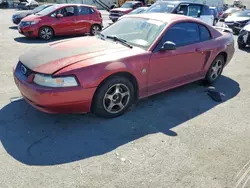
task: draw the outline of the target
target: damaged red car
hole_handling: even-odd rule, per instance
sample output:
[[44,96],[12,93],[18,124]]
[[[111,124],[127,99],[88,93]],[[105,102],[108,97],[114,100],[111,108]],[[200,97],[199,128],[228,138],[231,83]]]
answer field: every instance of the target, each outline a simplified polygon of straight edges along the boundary
[[14,78],[17,86],[26,101],[39,110],[50,113],[81,113],[92,112],[100,116],[111,118],[119,116],[126,112],[135,103],[142,98],[180,86],[194,81],[203,79],[211,83],[215,82],[220,76],[224,68],[231,59],[234,53],[234,40],[232,34],[220,31],[196,19],[179,15],[156,13],[154,14],[141,14],[128,16],[109,26],[96,36],[81,37],[57,42],[44,47],[32,49],[20,56],[19,62],[14,68]]

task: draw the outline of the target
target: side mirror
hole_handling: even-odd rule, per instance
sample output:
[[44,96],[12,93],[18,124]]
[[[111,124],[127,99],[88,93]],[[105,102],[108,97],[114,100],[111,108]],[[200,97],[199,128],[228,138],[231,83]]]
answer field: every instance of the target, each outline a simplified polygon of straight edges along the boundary
[[161,51],[166,51],[175,50],[176,48],[176,44],[170,41],[166,41],[162,46],[160,50]]
[[62,14],[58,14],[57,13],[56,18],[62,18],[64,16]]
[[184,15],[184,11],[178,11],[177,14]]

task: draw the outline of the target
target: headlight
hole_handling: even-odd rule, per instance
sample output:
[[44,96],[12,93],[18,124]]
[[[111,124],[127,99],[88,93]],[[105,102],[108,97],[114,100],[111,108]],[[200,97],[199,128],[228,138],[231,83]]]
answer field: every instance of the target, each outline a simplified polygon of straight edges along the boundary
[[125,14],[122,12],[117,13],[121,16]]
[[38,23],[40,21],[31,21],[26,23],[29,25],[33,25]]
[[33,80],[33,82],[39,85],[49,87],[71,87],[78,86],[78,83],[75,77],[71,76],[61,77],[52,77],[48,75],[39,74],[35,74],[35,76]]

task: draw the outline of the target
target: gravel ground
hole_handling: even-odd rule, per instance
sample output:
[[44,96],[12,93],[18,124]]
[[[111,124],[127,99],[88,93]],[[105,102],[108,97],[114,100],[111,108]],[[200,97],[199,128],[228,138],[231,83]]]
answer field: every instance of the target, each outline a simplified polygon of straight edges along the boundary
[[[237,49],[233,59],[225,69],[223,75],[214,86],[226,95],[223,103],[217,103],[210,99],[205,92],[205,88],[195,83],[142,100],[135,109],[121,117],[109,120],[100,119],[91,114],[84,115],[50,115],[42,113],[32,108],[22,100],[14,101],[14,99],[21,96],[14,83],[12,75],[12,66],[17,63],[19,55],[31,48],[46,44],[38,40],[29,40],[21,36],[11,21],[11,17],[15,10],[0,10],[0,142],[0,177],[1,187],[50,188],[101,187],[138,188],[142,187],[193,188],[250,188],[250,182],[250,86],[250,50],[242,51]],[[109,18],[104,14],[106,26]]]

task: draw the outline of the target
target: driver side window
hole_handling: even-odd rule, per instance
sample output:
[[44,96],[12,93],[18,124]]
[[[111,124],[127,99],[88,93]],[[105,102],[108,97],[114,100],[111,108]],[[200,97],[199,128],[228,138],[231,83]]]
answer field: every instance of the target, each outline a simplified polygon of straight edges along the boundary
[[157,49],[159,49],[164,43],[168,41],[172,42],[176,44],[176,47],[180,47],[197,43],[201,42],[200,41],[199,32],[199,28],[197,24],[196,23],[188,22],[181,22],[183,23],[178,23],[174,25],[169,29],[168,30],[165,35],[162,39],[160,43],[158,45]]
[[64,17],[75,16],[75,7],[73,6],[68,6],[70,7],[65,7],[58,10],[51,14],[51,17],[56,17],[57,14],[62,14],[63,16]]

